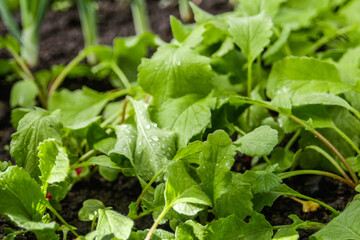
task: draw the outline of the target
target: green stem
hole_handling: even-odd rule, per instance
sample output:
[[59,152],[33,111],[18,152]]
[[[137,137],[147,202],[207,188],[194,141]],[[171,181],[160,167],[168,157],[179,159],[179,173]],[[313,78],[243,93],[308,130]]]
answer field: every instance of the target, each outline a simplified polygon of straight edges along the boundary
[[338,211],[327,204],[323,202],[313,198],[309,197],[305,195],[299,194],[292,194],[289,196],[293,196],[297,197],[310,201],[312,201],[319,204],[319,205],[324,207],[325,208],[329,210],[336,215],[340,214],[339,213],[339,211]]
[[322,37],[314,43],[310,49],[308,50],[306,54],[309,54],[316,51],[321,47],[332,39],[338,36],[345,34],[358,28],[358,26],[356,25],[349,25],[351,26],[347,26],[338,30],[338,32],[330,36],[326,36],[326,35]]
[[248,65],[247,80],[247,96],[250,97],[251,97],[252,83],[252,66],[253,62],[252,61],[248,61]]
[[263,158],[268,165],[272,165],[271,162],[267,156],[265,156],[267,155],[263,156]]
[[98,214],[95,214],[95,216],[93,218],[91,226],[91,231],[90,229],[91,232],[95,230],[96,225],[96,221],[98,217]]
[[360,154],[360,150],[356,144],[340,129],[338,127],[334,126],[333,128],[344,140],[348,142],[357,153],[358,154]]
[[32,74],[30,70],[27,66],[24,60],[15,52],[11,52],[14,58],[14,59],[23,71],[28,78],[34,82],[36,86],[38,91],[39,97],[41,104],[44,108],[47,108],[47,105],[46,96],[44,92],[41,84]]
[[165,206],[163,210],[158,217],[152,226],[147,235],[145,239],[146,240],[150,240],[153,233],[159,224],[162,219],[171,208],[171,206],[167,206],[167,207]]
[[85,51],[83,51],[79,53],[79,55],[74,58],[62,71],[57,77],[52,84],[49,90],[48,97],[50,98],[52,95],[54,93],[64,80],[68,73],[77,65],[87,56],[87,52]]
[[[299,229],[308,229],[319,230],[326,226],[326,224],[314,222],[310,222],[305,225],[301,225],[296,228]],[[288,225],[280,225],[276,226],[273,226],[273,229],[277,230],[283,228],[287,228],[290,226]]]
[[246,132],[241,129],[240,128],[236,126],[232,126],[236,132],[237,132],[242,136],[246,135]]
[[323,142],[326,146],[330,148],[333,153],[337,156],[344,165],[350,174],[355,184],[358,184],[359,181],[357,176],[346,160],[337,149],[333,146],[329,140],[328,140],[321,134],[316,130],[309,126],[304,122],[298,118],[293,115],[288,116],[288,117],[299,124],[312,133]]
[[330,177],[338,180],[345,183],[351,187],[354,188],[357,186],[351,181],[349,181],[340,176],[329,172],[317,170],[294,170],[296,171],[292,171],[278,174],[279,178],[284,179],[289,178],[294,176],[303,175],[318,175]]
[[296,140],[300,134],[301,130],[302,129],[298,129],[288,142],[285,147],[285,150],[289,150],[290,148]]
[[190,6],[188,0],[179,0],[178,2],[179,6],[179,10],[181,19],[185,22],[189,22],[192,18],[192,14]]
[[162,173],[163,173],[164,169],[161,169],[149,182],[146,186],[142,191],[136,202],[136,205],[139,206],[142,200],[142,199],[150,188],[151,188],[151,186]]
[[359,181],[357,176],[346,160],[337,149],[333,146],[329,140],[328,140],[321,134],[316,130],[300,119],[295,116],[280,110],[275,107],[264,101],[255,100],[253,99],[239,96],[240,102],[252,104],[264,107],[268,109],[272,110],[284,115],[285,116],[297,123],[308,131],[310,132],[327,146],[340,160],[344,165],[350,174],[354,182],[351,182],[356,185],[360,182]]
[[145,32],[149,32],[150,30],[149,20],[148,17],[146,3],[144,0],[132,0],[131,3],[131,7],[134,25],[135,27],[136,34],[139,35]]
[[321,148],[317,146],[313,145],[309,145],[311,146],[307,146],[303,149],[310,149],[314,150],[318,152],[322,155],[327,159],[328,159],[331,164],[336,168],[347,181],[351,181],[351,179],[349,177],[338,163],[333,157]]
[[141,218],[150,214],[154,211],[154,209],[150,209],[152,210],[149,210],[145,212],[141,213],[135,217],[131,218],[133,221],[137,221],[136,220]]
[[47,207],[62,223],[75,235],[73,236],[79,237],[79,235],[74,231],[73,226],[69,225],[61,216],[51,205],[48,200],[47,202]]
[[112,62],[110,65],[112,69],[122,82],[126,89],[128,89],[132,86],[131,85],[128,79],[124,73],[120,68],[115,62]]

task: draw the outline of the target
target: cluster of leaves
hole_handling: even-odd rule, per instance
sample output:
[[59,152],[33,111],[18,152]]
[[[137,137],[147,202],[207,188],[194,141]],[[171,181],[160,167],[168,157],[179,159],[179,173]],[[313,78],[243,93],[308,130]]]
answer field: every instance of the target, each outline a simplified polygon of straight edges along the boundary
[[[303,174],[316,174],[333,177],[358,190],[358,174],[360,166],[360,83],[359,59],[360,34],[358,13],[360,6],[358,0],[303,0],[239,0],[236,9],[232,12],[214,16],[191,4],[197,24],[184,25],[174,17],[170,18],[174,39],[168,44],[149,33],[115,40],[113,47],[101,46],[86,48],[68,66],[40,72],[33,77],[16,58],[18,73],[25,78],[14,86],[11,98],[12,107],[21,106],[12,111],[12,122],[17,131],[12,137],[10,149],[17,166],[2,163],[0,167],[0,213],[25,231],[11,231],[6,239],[12,239],[18,234],[32,230],[39,239],[59,239],[58,231],[63,231],[64,239],[69,231],[79,239],[299,239],[298,229],[319,229],[310,239],[356,239],[360,237],[360,201],[357,195],[342,213],[324,203],[295,191],[281,181],[286,178]],[[79,211],[79,220],[91,222],[91,233],[79,237],[74,226],[70,226],[57,212],[61,207],[61,201],[74,184],[83,177],[91,175],[94,170],[91,166],[96,166],[102,176],[109,181],[115,180],[119,174],[137,177],[143,189],[137,201],[130,204],[128,216],[124,216],[97,200],[87,200]],[[308,204],[323,207],[332,212],[334,219],[328,224],[304,221],[290,214],[293,224],[284,226],[272,226],[260,212],[266,206],[270,206],[280,196],[309,200]],[[58,89],[65,77],[82,76],[108,77],[117,90],[101,93],[85,87],[79,90]],[[137,219],[150,213],[154,219],[154,225],[148,230],[136,230],[133,226]],[[236,155],[251,158],[251,168],[244,172],[233,170]],[[80,61],[90,54],[95,54],[99,63],[92,67],[79,65]],[[18,54],[18,49],[10,37],[0,42]],[[152,58],[145,58],[148,47],[158,47]],[[173,232],[157,229],[158,225],[168,222]],[[33,108],[37,95],[46,109]],[[32,86],[33,91],[22,92],[21,85]],[[56,217],[63,223],[61,227],[54,221]]]

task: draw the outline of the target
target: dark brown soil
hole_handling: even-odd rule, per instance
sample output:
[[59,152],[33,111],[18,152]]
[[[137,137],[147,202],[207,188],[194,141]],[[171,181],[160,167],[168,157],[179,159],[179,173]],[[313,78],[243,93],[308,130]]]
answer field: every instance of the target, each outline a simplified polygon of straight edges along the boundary
[[[286,184],[301,193],[319,200],[329,205],[339,211],[343,211],[347,203],[351,202],[355,195],[355,191],[345,184],[334,179],[320,176],[300,176],[296,177],[293,177],[285,181]],[[331,219],[331,212],[321,207],[317,211],[306,213],[302,211],[302,205],[287,197],[281,197],[275,201],[272,207],[265,207],[262,212],[270,223],[274,226],[291,224],[292,220],[287,216],[294,214],[304,221],[310,221],[324,223],[328,223]],[[299,230],[301,238],[299,239],[308,239],[308,236],[316,232],[313,230]]]
[[[123,214],[127,214],[129,203],[136,200],[142,190],[136,179],[121,176],[114,182],[105,181],[100,175],[96,174],[90,179],[84,180],[76,184],[61,203],[63,209],[60,213],[66,221],[78,228],[77,233],[84,234],[89,232],[91,223],[78,221],[77,215],[79,210],[86,199],[100,199],[106,206],[110,206]],[[41,32],[40,53],[40,63],[38,69],[50,68],[53,64],[66,64],[74,58],[83,47],[83,41],[78,14],[74,7],[65,12],[49,12],[46,16]],[[332,179],[319,177],[296,177],[287,181],[288,185],[300,192],[323,201],[338,210],[343,210],[348,202],[352,200],[354,193],[349,187]],[[117,2],[109,1],[99,1],[99,32],[101,44],[111,44],[113,39],[118,36],[130,36],[135,33],[132,21],[129,5],[120,6]],[[270,223],[274,225],[290,224],[291,220],[287,216],[291,214],[296,214],[303,220],[315,221],[326,223],[330,220],[330,213],[322,208],[313,213],[303,213],[300,204],[288,198],[279,198],[271,208],[267,207],[262,211]],[[11,160],[7,147],[11,139],[11,135],[14,131],[10,123],[9,95],[11,87],[0,80],[0,161],[6,161]],[[172,38],[169,22],[169,15],[179,16],[177,6],[170,6],[160,10],[157,0],[148,0],[149,13],[152,30],[161,36],[166,42]],[[214,14],[232,10],[227,0],[203,0],[200,7]],[[149,228],[153,222],[151,217],[145,217],[135,222],[138,229]],[[4,238],[4,228],[14,227],[0,216],[0,239]],[[309,231],[300,231],[302,240],[306,238],[314,232]],[[18,236],[17,239],[36,239],[32,233],[24,236]],[[7,31],[0,21],[0,34],[4,35]],[[100,85],[91,87],[100,90],[108,87],[107,86]],[[5,52],[0,51],[0,58],[8,56]],[[65,86],[71,84],[65,82]]]

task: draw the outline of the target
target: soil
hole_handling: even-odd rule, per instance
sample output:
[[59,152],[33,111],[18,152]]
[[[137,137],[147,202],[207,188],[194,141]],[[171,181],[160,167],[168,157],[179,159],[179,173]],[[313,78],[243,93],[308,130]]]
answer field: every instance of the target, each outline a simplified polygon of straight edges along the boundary
[[[105,181],[99,174],[95,174],[89,179],[85,179],[77,183],[61,203],[62,209],[60,213],[68,223],[78,228],[77,233],[82,234],[89,233],[91,223],[78,221],[77,213],[86,199],[100,199],[106,206],[110,206],[123,214],[127,214],[129,203],[136,200],[142,190],[137,179],[121,176],[114,182]],[[40,54],[40,62],[36,70],[44,68],[48,69],[55,64],[65,64],[72,60],[83,47],[83,39],[78,14],[75,7],[63,12],[50,11],[46,16],[41,31]],[[300,177],[293,177],[285,182],[290,186],[302,193],[320,200],[341,211],[352,198],[355,194],[349,187],[335,180],[324,177],[304,176]],[[112,1],[99,1],[99,35],[101,44],[111,44],[113,39],[118,36],[130,36],[135,34],[129,6]],[[322,208],[312,213],[303,213],[300,204],[288,198],[278,198],[272,207],[266,207],[263,211],[268,221],[274,225],[290,224],[291,220],[287,216],[291,214],[296,214],[303,220],[315,221],[325,223],[330,222],[330,213]],[[0,161],[7,161],[11,160],[8,148],[11,138],[11,134],[15,131],[10,124],[10,117],[9,96],[11,85],[4,81],[0,81]],[[178,8],[173,5],[160,9],[158,0],[148,0],[149,16],[152,30],[167,42],[172,38],[169,22],[169,14],[179,17]],[[213,14],[229,11],[232,7],[227,0],[202,0],[200,7]],[[153,222],[152,217],[148,216],[136,221],[135,226],[139,229],[149,228]],[[10,227],[17,229],[10,223],[0,216],[0,240],[5,236],[4,229]],[[314,232],[307,230],[300,230],[301,239],[306,239]],[[36,239],[35,234],[29,233],[23,236],[19,236],[15,239]],[[109,86],[98,83],[92,87],[99,90],[105,89]],[[2,22],[0,22],[0,35],[6,34],[6,30]],[[6,52],[0,50],[0,58],[8,57]],[[65,85],[72,84],[65,81]],[[238,166],[240,170],[243,166]]]

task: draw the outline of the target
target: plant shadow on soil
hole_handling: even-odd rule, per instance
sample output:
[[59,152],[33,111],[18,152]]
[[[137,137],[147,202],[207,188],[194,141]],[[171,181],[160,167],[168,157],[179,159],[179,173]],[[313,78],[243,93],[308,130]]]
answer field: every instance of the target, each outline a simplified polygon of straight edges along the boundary
[[[60,213],[69,224],[77,227],[79,235],[89,233],[91,223],[79,221],[77,216],[83,202],[88,199],[99,199],[107,206],[113,207],[117,211],[123,214],[127,213],[129,203],[136,200],[142,190],[136,179],[121,176],[114,182],[105,181],[97,172],[89,179],[85,179],[77,183],[61,203],[63,209]],[[74,7],[64,12],[49,12],[46,16],[41,31],[40,54],[40,63],[37,69],[49,69],[52,65],[69,63],[83,47],[83,39],[78,14]],[[338,210],[343,210],[348,202],[350,202],[355,194],[353,190],[344,184],[326,177],[308,176],[292,177],[285,181],[289,186],[302,193],[323,201]],[[129,6],[121,6],[111,1],[100,1],[99,6],[99,35],[101,44],[112,44],[112,40],[118,36],[130,36],[135,34]],[[280,197],[271,208],[266,206],[262,212],[272,225],[278,225],[291,224],[291,220],[287,216],[291,214],[296,214],[303,220],[315,221],[326,223],[330,221],[330,212],[321,208],[317,211],[312,213],[303,213],[300,204],[288,198]],[[11,134],[15,132],[10,123],[9,95],[11,86],[0,82],[0,161],[7,161],[11,159],[8,149],[11,138]],[[165,41],[169,41],[172,37],[169,21],[169,15],[179,16],[177,6],[170,6],[164,9],[160,9],[156,0],[150,0],[148,3],[149,15],[152,29],[155,33],[160,35]],[[227,0],[203,0],[200,7],[213,14],[229,11],[232,9]],[[65,81],[64,85],[69,88],[80,88],[83,83],[96,90],[109,89],[109,84],[105,82],[92,82],[81,79],[74,82]],[[147,216],[136,221],[135,226],[139,229],[145,229],[151,227],[153,220],[151,216]],[[0,240],[5,236],[4,228],[10,227],[17,229],[0,215]],[[306,239],[314,232],[309,230],[300,230],[301,239]],[[36,239],[35,234],[29,233],[23,236],[19,236],[15,239]],[[4,36],[7,32],[2,22],[0,22],[0,34]],[[0,58],[8,57],[7,53],[0,51]]]

